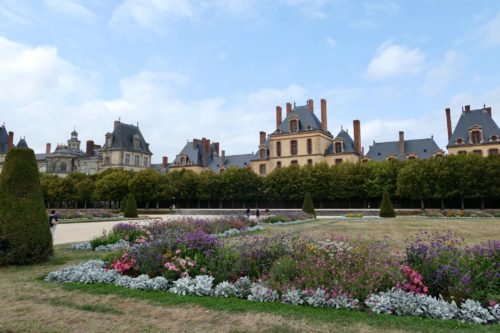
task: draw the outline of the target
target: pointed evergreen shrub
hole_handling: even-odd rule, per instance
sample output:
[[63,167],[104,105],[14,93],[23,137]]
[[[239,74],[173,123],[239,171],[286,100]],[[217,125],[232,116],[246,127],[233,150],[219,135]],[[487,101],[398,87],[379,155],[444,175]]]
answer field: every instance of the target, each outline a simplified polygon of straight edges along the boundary
[[136,194],[130,193],[129,194],[126,201],[127,202],[124,213],[124,217],[128,217],[129,218],[134,217],[138,217],[137,207],[135,195]]
[[46,261],[53,254],[52,239],[49,223],[39,179],[39,174],[37,164],[33,150],[26,148],[13,148],[7,153],[0,179],[0,265],[16,265],[31,264]]
[[120,204],[120,211],[124,213],[125,213],[127,205],[127,196],[124,196]]
[[303,203],[302,209],[305,213],[314,215],[315,219],[316,217],[316,215],[314,205],[311,196],[309,192],[306,192]]
[[393,207],[393,206],[388,193],[384,191],[382,201],[381,203],[379,216],[387,218],[388,217],[395,217],[395,213]]

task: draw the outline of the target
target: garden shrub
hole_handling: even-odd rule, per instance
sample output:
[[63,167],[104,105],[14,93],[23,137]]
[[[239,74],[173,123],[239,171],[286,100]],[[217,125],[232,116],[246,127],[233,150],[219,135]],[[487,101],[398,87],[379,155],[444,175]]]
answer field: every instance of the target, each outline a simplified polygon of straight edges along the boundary
[[0,265],[6,265],[13,264],[17,265],[38,263],[48,260],[53,252],[51,232],[49,226],[47,213],[44,206],[43,194],[40,184],[37,164],[33,150],[26,148],[13,148],[7,154],[0,177]]
[[138,217],[137,206],[135,195],[136,194],[130,193],[129,193],[127,197],[126,204],[125,212],[124,213],[124,217],[130,218],[134,218]]
[[123,213],[125,213],[127,205],[127,196],[124,196],[120,204],[120,211]]
[[302,209],[305,213],[313,215],[316,219],[316,214],[313,202],[311,196],[309,192],[306,192],[303,203],[302,208]]
[[395,213],[393,207],[393,206],[388,193],[384,191],[380,208],[380,212],[379,216],[384,218],[395,217]]

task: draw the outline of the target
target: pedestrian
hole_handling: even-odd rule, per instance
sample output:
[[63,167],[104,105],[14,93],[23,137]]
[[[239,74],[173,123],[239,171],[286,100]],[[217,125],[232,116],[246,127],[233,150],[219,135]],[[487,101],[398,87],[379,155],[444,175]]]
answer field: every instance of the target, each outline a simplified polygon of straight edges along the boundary
[[257,208],[256,211],[256,216],[257,220],[259,220],[260,214],[259,208]]
[[58,223],[58,217],[55,210],[52,210],[50,215],[49,216],[49,225],[51,230],[52,236],[53,240],[54,238],[56,227]]
[[266,208],[265,211],[266,214],[268,214],[270,210],[268,209],[270,208]]
[[249,219],[250,215],[250,208],[247,208],[245,212],[246,214],[247,219]]

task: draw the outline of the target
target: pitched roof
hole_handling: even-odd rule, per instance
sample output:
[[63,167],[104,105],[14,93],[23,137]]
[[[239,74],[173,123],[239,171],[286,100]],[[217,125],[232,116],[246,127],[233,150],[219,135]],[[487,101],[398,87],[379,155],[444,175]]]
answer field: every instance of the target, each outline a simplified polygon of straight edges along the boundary
[[298,116],[299,122],[298,131],[315,130],[321,130],[321,123],[314,113],[310,111],[309,107],[307,105],[303,106],[294,107],[292,110],[283,121],[281,125],[280,129],[282,133],[290,133],[289,124],[289,118],[294,115]]
[[[224,167],[226,168],[234,166],[238,167],[243,168],[250,166],[250,162],[254,155],[252,154],[242,154],[238,155],[229,155],[225,156]],[[222,166],[221,165],[221,158],[222,157],[218,156],[213,158],[212,162],[209,164],[209,168],[214,172],[218,172]]]
[[74,150],[70,149],[66,146],[62,145],[58,145],[54,151],[50,154],[62,154],[76,156],[84,156],[85,154],[83,151],[79,150]]
[[0,154],[6,154],[8,151],[8,134],[4,124],[0,128]]
[[[112,143],[110,148],[107,144],[107,142],[103,145],[103,149],[105,148],[118,149],[123,149],[127,151],[135,151],[147,154],[152,154],[149,148],[149,144],[145,140],[141,132],[138,127],[134,125],[126,124],[119,122],[113,131],[112,136]],[[140,140],[138,149],[134,149],[134,137],[136,134]]]
[[449,141],[447,147],[456,146],[459,146],[455,144],[458,138],[462,139],[465,144],[469,143],[469,128],[475,125],[478,125],[482,127],[483,135],[484,140],[487,141],[493,134],[500,138],[500,130],[495,122],[488,112],[483,108],[482,109],[478,109],[467,112],[462,112],[458,122]]
[[[188,141],[181,151],[176,157],[173,162],[174,165],[180,163],[181,156],[187,156],[189,162],[192,162],[192,165],[202,165],[202,140],[195,139],[192,141]],[[210,143],[210,150],[206,157],[207,159],[206,163],[209,165],[211,164],[215,154],[215,147],[214,143]]]
[[372,160],[386,160],[391,155],[397,156],[398,160],[406,160],[407,154],[413,153],[417,155],[417,157],[423,159],[432,157],[434,153],[440,150],[440,149],[432,137],[431,138],[408,140],[404,140],[404,155],[400,155],[399,146],[399,141],[375,143],[371,146],[369,151],[365,156]]
[[16,146],[18,148],[29,148],[25,139],[23,138],[21,138]]
[[[344,147],[343,153],[354,153],[355,151],[355,147],[353,139],[351,137],[348,132],[342,129],[341,130],[337,135],[334,140],[334,141],[339,138],[343,141]],[[334,142],[332,142],[327,149],[326,148],[325,154],[333,154],[334,152]]]

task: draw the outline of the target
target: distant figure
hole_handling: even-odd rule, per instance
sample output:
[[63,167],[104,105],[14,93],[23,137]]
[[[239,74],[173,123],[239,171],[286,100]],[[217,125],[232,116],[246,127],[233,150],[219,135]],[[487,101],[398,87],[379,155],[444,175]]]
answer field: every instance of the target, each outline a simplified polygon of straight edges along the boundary
[[56,227],[58,223],[58,217],[55,210],[52,210],[51,213],[48,218],[49,220],[49,225],[51,230],[52,236],[53,240],[54,238]]
[[256,216],[257,220],[259,220],[260,214],[259,208],[257,208],[256,211]]
[[247,208],[245,212],[246,214],[247,220],[250,216],[250,208]]
[[266,208],[265,211],[266,214],[269,213],[270,209],[269,211],[269,208]]

